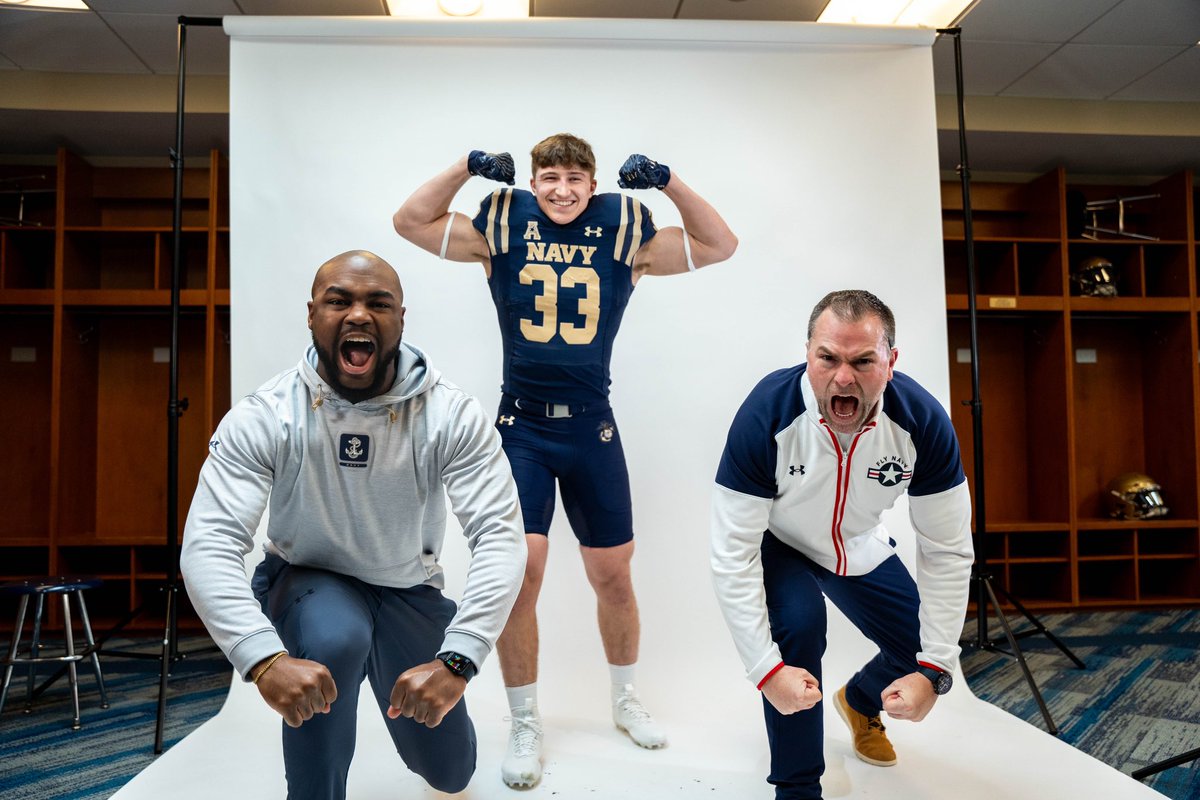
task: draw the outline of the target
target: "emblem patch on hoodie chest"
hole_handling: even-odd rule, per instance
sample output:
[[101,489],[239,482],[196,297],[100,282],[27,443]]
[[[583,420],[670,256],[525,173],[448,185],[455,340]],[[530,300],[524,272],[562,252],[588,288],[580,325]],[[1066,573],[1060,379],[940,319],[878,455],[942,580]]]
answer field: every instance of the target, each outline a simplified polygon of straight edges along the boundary
[[364,468],[369,465],[370,455],[370,436],[362,433],[342,433],[340,437],[338,453],[338,462],[340,466],[350,468]]

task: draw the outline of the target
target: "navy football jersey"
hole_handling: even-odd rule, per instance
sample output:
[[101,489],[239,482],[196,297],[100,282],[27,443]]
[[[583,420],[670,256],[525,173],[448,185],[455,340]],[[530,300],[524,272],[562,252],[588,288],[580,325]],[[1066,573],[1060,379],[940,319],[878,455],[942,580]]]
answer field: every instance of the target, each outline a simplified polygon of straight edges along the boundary
[[633,289],[632,270],[635,254],[657,233],[649,210],[632,197],[611,193],[593,195],[583,213],[568,225],[559,225],[544,215],[530,191],[500,188],[484,199],[472,224],[487,240],[491,263],[490,288],[497,311],[503,344],[503,391],[518,398],[547,403],[584,404],[606,400],[610,383],[609,371],[613,342]]

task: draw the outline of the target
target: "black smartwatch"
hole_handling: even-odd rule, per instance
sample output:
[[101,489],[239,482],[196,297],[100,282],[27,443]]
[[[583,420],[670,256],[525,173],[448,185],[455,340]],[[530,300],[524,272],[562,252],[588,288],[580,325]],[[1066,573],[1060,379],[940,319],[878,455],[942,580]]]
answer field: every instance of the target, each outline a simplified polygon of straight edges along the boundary
[[443,662],[452,673],[463,678],[468,682],[474,677],[477,672],[477,667],[470,659],[463,655],[452,651],[446,651],[436,655],[437,659]]
[[923,665],[919,665],[916,671],[923,675],[931,681],[935,694],[939,696],[948,693],[953,685],[953,679],[950,673],[934,667]]

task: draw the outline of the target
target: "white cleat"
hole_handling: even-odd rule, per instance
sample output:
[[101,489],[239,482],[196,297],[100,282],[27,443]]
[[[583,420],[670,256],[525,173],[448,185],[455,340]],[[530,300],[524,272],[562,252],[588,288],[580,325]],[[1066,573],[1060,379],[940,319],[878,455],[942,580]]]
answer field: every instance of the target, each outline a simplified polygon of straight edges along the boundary
[[532,700],[527,700],[523,708],[515,710],[512,717],[507,718],[512,722],[507,751],[501,766],[502,779],[507,786],[514,788],[530,788],[537,784],[542,776],[542,742],[543,738],[542,723]]
[[625,684],[618,695],[614,698],[612,709],[614,723],[618,729],[627,733],[637,746],[649,749],[657,749],[666,746],[667,740],[665,733],[642,704],[633,685]]

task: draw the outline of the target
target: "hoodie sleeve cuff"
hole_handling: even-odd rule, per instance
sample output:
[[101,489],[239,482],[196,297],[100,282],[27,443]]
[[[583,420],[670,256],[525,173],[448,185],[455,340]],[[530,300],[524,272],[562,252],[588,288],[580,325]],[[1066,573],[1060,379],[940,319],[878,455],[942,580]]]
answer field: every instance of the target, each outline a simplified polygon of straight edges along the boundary
[[470,634],[458,631],[451,631],[446,634],[438,653],[450,651],[458,653],[470,659],[478,671],[491,651],[489,645],[479,638]]
[[252,635],[240,641],[227,656],[229,660],[245,682],[250,682],[253,667],[263,660],[283,651],[288,651],[275,630],[266,630]]

